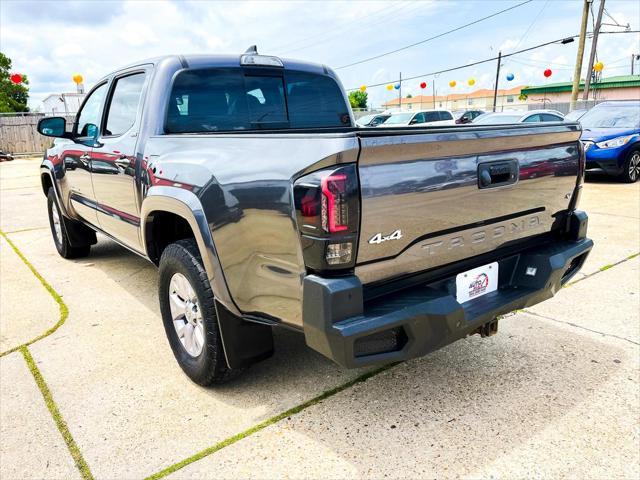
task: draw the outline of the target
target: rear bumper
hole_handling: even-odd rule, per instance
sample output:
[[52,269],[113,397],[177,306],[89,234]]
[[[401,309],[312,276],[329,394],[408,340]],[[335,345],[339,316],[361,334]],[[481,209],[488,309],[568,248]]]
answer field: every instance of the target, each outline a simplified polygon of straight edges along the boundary
[[[473,333],[500,315],[536,304],[550,298],[580,269],[593,246],[593,242],[586,238],[587,216],[581,211],[572,215],[571,238],[499,259],[499,290],[463,304],[456,302],[455,274],[435,282],[396,292],[364,302],[362,284],[356,276],[326,278],[310,275],[303,280],[303,324],[306,343],[312,348],[345,367],[352,368],[419,357]],[[534,277],[525,273],[530,266],[536,269]]]

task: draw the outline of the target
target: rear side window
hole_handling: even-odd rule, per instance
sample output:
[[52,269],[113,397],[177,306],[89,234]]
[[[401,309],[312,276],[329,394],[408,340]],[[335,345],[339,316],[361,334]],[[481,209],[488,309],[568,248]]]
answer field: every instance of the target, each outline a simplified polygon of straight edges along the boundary
[[440,120],[444,120],[442,121],[449,120],[453,120],[452,114],[450,112],[446,111],[442,111],[438,113],[440,114]]
[[425,112],[424,115],[424,121],[427,122],[435,122],[440,121],[440,119],[439,112],[433,111],[435,112]]
[[126,132],[134,125],[137,115],[145,77],[144,73],[139,73],[117,79],[110,102],[104,134],[116,136],[121,135]]
[[189,133],[320,127],[325,128],[351,126],[347,105],[337,84],[331,77],[295,71],[275,72],[251,70],[245,71],[239,68],[185,70],[177,75],[173,85],[168,107],[165,128],[166,133]]

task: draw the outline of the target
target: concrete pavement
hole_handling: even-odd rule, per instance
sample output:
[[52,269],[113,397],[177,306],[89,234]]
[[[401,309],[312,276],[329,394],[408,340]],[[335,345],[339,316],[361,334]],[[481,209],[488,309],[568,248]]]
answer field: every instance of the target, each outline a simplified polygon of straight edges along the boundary
[[[640,184],[626,185],[599,179],[586,185],[581,206],[590,213],[589,234],[597,243],[577,284],[562,290],[556,298],[501,321],[499,335],[485,340],[472,336],[424,358],[400,364],[202,458],[173,473],[177,478],[228,478],[461,477],[598,477],[637,478],[640,474],[638,419],[640,415],[638,349],[640,338],[638,259],[629,260],[600,272],[601,268],[622,261],[640,250]],[[38,161],[18,160],[0,165],[0,226],[69,307],[69,318],[59,330],[29,348],[80,451],[96,478],[144,478],[365,373],[341,369],[305,347],[301,336],[284,330],[276,332],[276,357],[254,367],[232,384],[207,390],[192,384],[177,367],[165,338],[157,307],[155,267],[102,237],[89,258],[67,262],[57,255],[48,230],[45,203],[37,178]],[[79,474],[19,352],[0,358],[0,478],[68,478]],[[16,317],[4,291],[28,290],[40,307],[24,316],[45,326],[56,322],[58,313],[50,297],[2,241],[2,263],[11,266],[12,275],[3,274],[1,330],[15,328]],[[23,402],[31,402],[28,419],[10,415]],[[27,438],[41,439],[36,448],[22,448]]]

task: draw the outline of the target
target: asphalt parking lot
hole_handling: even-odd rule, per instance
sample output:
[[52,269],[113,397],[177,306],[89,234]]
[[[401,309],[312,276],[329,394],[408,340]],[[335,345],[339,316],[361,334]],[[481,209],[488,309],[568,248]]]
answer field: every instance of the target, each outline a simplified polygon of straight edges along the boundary
[[302,337],[288,331],[276,331],[276,355],[226,386],[206,389],[191,383],[178,367],[167,344],[156,299],[156,267],[102,237],[89,258],[65,262],[55,251],[48,225],[45,200],[39,184],[37,159],[0,163],[1,295],[0,356],[0,478],[252,478],[523,478],[640,478],[640,182],[630,186],[597,176],[585,185],[581,206],[590,216],[589,235],[597,244],[581,273],[554,299],[501,320],[499,334],[488,339],[469,337],[423,358],[378,370],[344,370],[305,347]]

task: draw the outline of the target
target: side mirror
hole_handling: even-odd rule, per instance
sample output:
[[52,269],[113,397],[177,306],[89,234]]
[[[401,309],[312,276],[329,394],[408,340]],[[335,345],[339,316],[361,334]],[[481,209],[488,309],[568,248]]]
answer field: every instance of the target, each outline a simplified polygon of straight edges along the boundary
[[418,119],[414,119],[416,118],[412,119],[409,123],[409,125],[413,125],[418,123]]
[[66,138],[70,138],[70,136],[66,131],[66,122],[65,118],[61,117],[47,117],[49,118],[44,118],[39,121],[37,127],[37,131],[41,134],[45,136],[51,137]]

